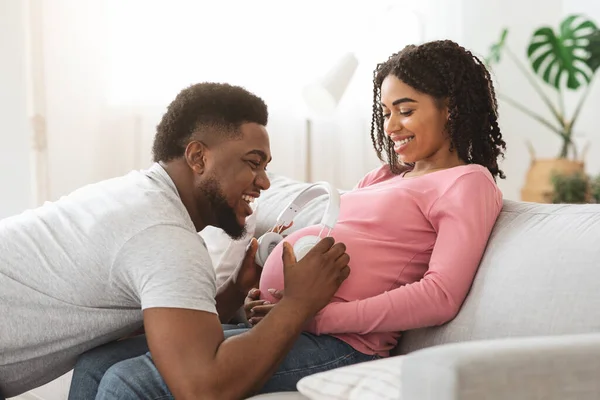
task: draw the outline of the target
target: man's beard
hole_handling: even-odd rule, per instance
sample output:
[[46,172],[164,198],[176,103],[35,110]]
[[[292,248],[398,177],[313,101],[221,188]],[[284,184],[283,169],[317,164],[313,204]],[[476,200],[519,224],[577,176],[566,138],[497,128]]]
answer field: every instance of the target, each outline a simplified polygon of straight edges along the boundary
[[245,225],[240,226],[235,209],[228,204],[225,196],[222,191],[219,183],[215,177],[210,177],[203,182],[200,189],[206,197],[210,205],[211,209],[215,213],[217,227],[221,228],[225,233],[235,240],[239,239],[246,234],[246,230]]

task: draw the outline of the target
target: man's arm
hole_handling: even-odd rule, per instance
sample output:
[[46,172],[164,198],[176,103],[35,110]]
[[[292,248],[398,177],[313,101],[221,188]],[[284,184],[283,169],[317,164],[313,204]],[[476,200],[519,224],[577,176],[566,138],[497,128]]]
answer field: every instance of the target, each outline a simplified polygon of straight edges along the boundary
[[279,303],[259,325],[246,333],[224,341],[224,336],[217,315],[205,311],[171,308],[149,308],[144,311],[144,320],[148,342],[155,364],[176,399],[238,399],[248,395],[260,388],[274,372],[292,346],[308,319],[326,304],[349,273],[348,264],[349,258],[342,244],[333,245],[333,240],[328,238],[321,241],[299,263],[295,262],[291,245],[285,244],[284,257],[285,295]]
[[258,326],[239,336],[233,337],[225,341],[221,325],[216,315],[202,311],[179,309],[158,308],[145,310],[144,317],[149,347],[156,365],[175,398],[180,399],[238,399],[259,389],[275,371],[299,335],[306,321],[311,315],[309,310],[284,299]]

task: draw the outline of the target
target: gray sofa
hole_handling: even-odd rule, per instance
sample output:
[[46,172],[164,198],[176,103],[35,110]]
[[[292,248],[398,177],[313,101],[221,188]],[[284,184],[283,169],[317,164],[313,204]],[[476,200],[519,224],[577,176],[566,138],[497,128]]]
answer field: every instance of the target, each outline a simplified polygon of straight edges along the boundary
[[[384,398],[409,400],[542,399],[547,400],[600,399],[600,205],[551,205],[506,201],[492,234],[472,288],[457,317],[443,326],[420,329],[404,333],[394,358],[381,375],[382,381],[387,379],[390,390],[371,397],[351,391],[338,398]],[[258,216],[256,237],[272,227],[279,211],[307,184],[272,175],[272,187],[262,195]],[[313,201],[297,216],[292,231],[319,221],[327,199],[322,196]],[[325,395],[304,391],[304,395],[298,392],[257,396],[253,399],[281,399],[332,398]],[[360,366],[363,370],[371,365],[375,369],[384,365],[380,360]],[[390,386],[390,375],[398,382]],[[326,375],[323,381],[332,381]]]
[[[296,392],[255,396],[255,400],[343,399],[356,400],[383,399],[426,400],[572,400],[600,399],[600,205],[547,205],[506,201],[494,229],[473,286],[457,317],[448,324],[404,333],[394,358],[362,364],[360,369],[372,372],[370,378],[356,378],[357,386],[341,395],[326,395],[312,392],[299,385],[306,395]],[[280,210],[307,184],[271,174],[272,187],[261,195],[255,236],[259,236],[272,227]],[[53,400],[66,399],[71,373],[20,398]],[[308,204],[295,220],[290,232],[320,221],[327,199],[322,196]],[[325,374],[319,382],[334,382],[340,377]],[[345,377],[351,380],[361,375],[350,369]],[[388,389],[384,392],[372,392],[379,382]]]

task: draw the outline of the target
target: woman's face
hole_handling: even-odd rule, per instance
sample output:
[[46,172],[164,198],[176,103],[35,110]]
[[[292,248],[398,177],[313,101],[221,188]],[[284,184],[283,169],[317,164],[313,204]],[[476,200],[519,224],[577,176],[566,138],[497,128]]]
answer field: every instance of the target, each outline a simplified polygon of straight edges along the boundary
[[394,143],[394,149],[403,163],[416,163],[422,161],[441,161],[450,155],[450,136],[444,131],[448,118],[448,110],[446,106],[440,106],[433,97],[419,92],[393,75],[388,75],[384,80],[381,87],[381,104],[384,120],[384,130]]

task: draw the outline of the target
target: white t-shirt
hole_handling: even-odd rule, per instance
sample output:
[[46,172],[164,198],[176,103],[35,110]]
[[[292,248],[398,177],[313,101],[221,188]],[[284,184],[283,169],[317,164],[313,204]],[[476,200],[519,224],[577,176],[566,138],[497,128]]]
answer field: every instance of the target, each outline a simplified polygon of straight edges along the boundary
[[78,356],[85,351],[128,334],[142,325],[142,310],[154,307],[186,308],[216,313],[215,271],[203,240],[197,233],[172,180],[160,164],[154,164],[149,170],[132,172],[124,176],[86,186],[57,201],[0,221],[0,392],[9,398],[55,379],[72,368]]
[[246,232],[239,240],[234,240],[221,229],[216,227],[208,226],[199,233],[203,238],[212,260],[216,274],[216,285],[218,289],[239,267],[244,259],[251,240],[255,235],[257,222],[258,208],[259,201],[255,200],[250,206],[254,212],[246,218]]

